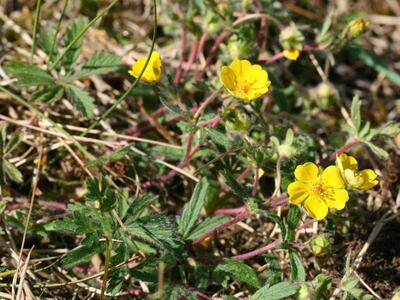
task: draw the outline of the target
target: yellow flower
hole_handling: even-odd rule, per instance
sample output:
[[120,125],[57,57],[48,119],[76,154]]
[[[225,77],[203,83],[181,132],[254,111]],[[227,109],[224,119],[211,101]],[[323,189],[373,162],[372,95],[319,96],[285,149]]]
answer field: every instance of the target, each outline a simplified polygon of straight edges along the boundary
[[[154,83],[159,81],[161,77],[163,68],[161,58],[158,52],[153,51],[147,66],[140,80],[147,83]],[[132,65],[132,69],[129,72],[129,74],[136,78],[138,78],[144,67],[148,57],[141,58]]]
[[348,193],[344,188],[344,183],[339,170],[336,166],[330,166],[321,172],[317,165],[308,161],[307,163],[297,166],[295,170],[295,175],[296,181],[290,184],[289,185],[287,190],[289,197],[291,203],[297,205],[304,202],[304,207],[311,216],[318,220],[324,219],[328,213],[328,208],[333,208],[340,210],[344,208],[349,198]]
[[292,49],[290,50],[285,50],[283,51],[283,55],[287,58],[291,60],[297,60],[298,56],[299,58],[300,51],[296,49]]
[[358,170],[358,163],[356,159],[352,156],[348,155],[344,153],[338,156],[336,160],[336,164],[340,171],[343,179],[347,185],[351,188],[359,190],[367,190],[372,188],[378,184],[377,175],[374,171],[370,169]]
[[220,80],[226,89],[235,97],[248,102],[253,100],[268,92],[269,87],[271,83],[269,80],[267,71],[263,70],[261,66],[257,64],[253,65],[247,60],[235,60],[228,66],[222,66],[220,74]]

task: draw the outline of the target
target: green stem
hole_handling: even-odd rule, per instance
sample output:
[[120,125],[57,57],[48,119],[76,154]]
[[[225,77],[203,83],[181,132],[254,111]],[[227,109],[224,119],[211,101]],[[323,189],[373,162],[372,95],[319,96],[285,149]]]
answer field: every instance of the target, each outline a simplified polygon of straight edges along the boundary
[[33,38],[31,52],[30,59],[30,63],[31,65],[33,61],[33,57],[35,52],[36,46],[38,25],[40,17],[41,4],[41,0],[37,0],[37,4],[36,6],[34,24],[32,38]]
[[77,35],[57,58],[54,62],[49,68],[50,72],[61,60],[66,54],[74,45],[85,33],[95,22],[106,14],[118,1],[119,0],[114,0],[104,9],[94,18],[83,28],[81,32]]
[[154,10],[154,23],[153,32],[152,43],[144,66],[140,74],[139,75],[130,87],[121,97],[116,100],[110,108],[106,111],[93,123],[86,129],[87,130],[80,135],[82,136],[86,136],[90,130],[91,130],[98,125],[100,121],[107,117],[121,102],[129,95],[136,86],[140,80],[150,60],[150,58],[154,48],[157,30],[157,5],[156,0],[153,0]]
[[100,300],[104,300],[104,298],[107,286],[108,277],[109,271],[109,267],[111,254],[112,242],[112,238],[108,238],[108,236],[106,239],[105,262],[103,279],[100,297]]
[[87,159],[92,160],[96,158],[86,150],[73,136],[62,128],[59,124],[55,122],[51,119],[46,116],[41,112],[29,103],[17,95],[11,92],[5,88],[1,86],[0,87],[0,91],[4,92],[5,93],[11,97],[17,102],[42,118],[46,120],[53,125],[56,129],[62,133],[72,141],[73,141],[76,146],[85,156]]
[[47,68],[49,68],[49,65],[51,61],[53,54],[54,49],[57,42],[57,37],[60,30],[62,20],[65,13],[66,8],[68,4],[68,0],[64,0],[64,3],[60,18],[59,19],[57,25],[56,30],[51,48],[48,59]]

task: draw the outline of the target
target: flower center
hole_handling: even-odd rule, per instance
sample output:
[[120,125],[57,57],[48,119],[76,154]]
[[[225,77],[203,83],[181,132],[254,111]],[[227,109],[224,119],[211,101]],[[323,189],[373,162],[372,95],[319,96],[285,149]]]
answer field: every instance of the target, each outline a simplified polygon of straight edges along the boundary
[[316,182],[312,187],[312,191],[317,195],[315,196],[322,197],[326,192],[326,188],[323,184],[322,182]]
[[250,88],[250,84],[246,83],[243,83],[238,86],[238,91],[242,93],[247,94],[249,92]]

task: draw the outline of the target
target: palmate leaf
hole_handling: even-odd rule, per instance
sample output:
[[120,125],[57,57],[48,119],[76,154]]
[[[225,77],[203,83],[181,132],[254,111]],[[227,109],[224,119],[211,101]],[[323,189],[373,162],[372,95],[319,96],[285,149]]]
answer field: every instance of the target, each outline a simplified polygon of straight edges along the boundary
[[47,86],[42,89],[42,90],[35,92],[32,96],[32,102],[35,103],[37,102],[48,103],[54,102],[60,100],[64,94],[64,88],[61,86]]
[[4,70],[9,76],[14,77],[18,79],[17,84],[23,86],[51,85],[55,83],[53,77],[45,71],[31,64],[20,62],[7,62],[4,66]]
[[186,239],[190,240],[194,240],[200,237],[206,233],[212,230],[223,223],[229,220],[230,219],[228,216],[224,215],[216,215],[218,216],[209,217],[207,218],[192,229],[190,233],[186,238]]
[[104,74],[115,71],[119,68],[122,62],[121,58],[115,54],[104,52],[96,52],[82,67],[81,69],[71,76],[67,78],[70,81],[93,75],[97,75]]
[[92,117],[93,115],[94,104],[94,99],[84,90],[74,85],[68,85],[67,90],[67,94],[68,98],[72,101],[81,113],[86,117]]
[[[80,37],[66,53],[64,59],[64,66],[66,71],[68,72],[72,69],[76,62],[80,54],[83,42],[83,37],[84,36]],[[78,18],[73,22],[71,26],[68,27],[64,41],[66,47],[72,43],[72,42],[86,26],[88,22],[85,18]]]

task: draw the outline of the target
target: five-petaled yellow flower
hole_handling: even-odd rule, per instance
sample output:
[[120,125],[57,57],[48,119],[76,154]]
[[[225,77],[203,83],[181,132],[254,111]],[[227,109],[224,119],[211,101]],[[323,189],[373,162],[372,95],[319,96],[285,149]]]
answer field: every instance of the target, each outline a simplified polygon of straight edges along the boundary
[[377,175],[374,171],[370,169],[358,170],[358,163],[356,159],[352,156],[348,155],[344,153],[338,156],[336,160],[336,164],[340,171],[343,179],[347,185],[351,188],[359,190],[367,190],[372,188],[378,184]]
[[[159,81],[161,77],[163,68],[161,58],[158,52],[153,51],[151,55],[147,66],[145,70],[140,79],[142,81],[148,83],[154,83]],[[132,65],[132,69],[129,72],[129,74],[136,78],[138,78],[144,67],[148,57],[141,58]]]
[[308,161],[307,163],[297,166],[295,170],[295,175],[296,181],[290,184],[289,185],[287,190],[289,197],[291,203],[297,205],[304,202],[304,207],[311,216],[318,220],[324,219],[328,213],[328,208],[333,208],[340,210],[344,208],[349,198],[348,192],[344,187],[344,183],[339,170],[336,166],[330,166],[321,172],[317,165]]
[[220,74],[220,79],[225,88],[235,97],[241,100],[248,102],[258,98],[268,92],[271,83],[268,78],[268,73],[261,66],[256,64],[252,65],[248,60],[235,60],[228,66],[222,66]]

